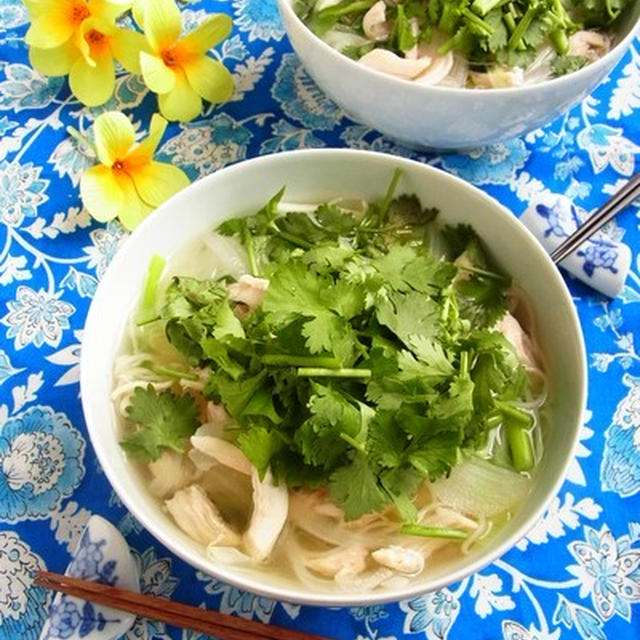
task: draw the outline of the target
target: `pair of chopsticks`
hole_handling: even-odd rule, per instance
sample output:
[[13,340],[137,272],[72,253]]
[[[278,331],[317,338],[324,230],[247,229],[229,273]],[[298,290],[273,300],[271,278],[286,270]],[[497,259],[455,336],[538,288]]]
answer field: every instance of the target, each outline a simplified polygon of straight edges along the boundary
[[196,607],[95,582],[66,576],[46,571],[38,571],[34,580],[35,585],[48,588],[75,597],[131,613],[136,615],[161,621],[174,626],[193,630],[225,640],[329,640],[320,636],[266,624]]
[[640,173],[638,173],[627,183],[602,206],[583,224],[551,253],[551,258],[554,263],[558,264],[576,249],[581,244],[599,230],[602,226],[630,204],[636,198],[640,195]]

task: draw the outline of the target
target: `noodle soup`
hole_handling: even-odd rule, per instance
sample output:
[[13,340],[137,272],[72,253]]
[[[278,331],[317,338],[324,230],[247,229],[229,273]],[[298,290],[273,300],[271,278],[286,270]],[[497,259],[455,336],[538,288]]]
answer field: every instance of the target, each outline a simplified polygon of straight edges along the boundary
[[616,30],[632,0],[609,3],[586,3],[581,0],[542,2],[538,0],[515,0],[511,2],[484,0],[463,3],[446,0],[368,0],[364,2],[352,2],[348,0],[296,0],[292,6],[305,24],[329,45],[365,67],[426,86],[490,89],[532,85],[573,72],[603,57],[611,49]]
[[391,589],[423,577],[482,543],[516,512],[529,493],[540,457],[547,385],[544,367],[526,298],[485,252],[480,238],[469,226],[440,226],[436,214],[411,195],[393,196],[397,175],[382,201],[339,200],[312,206],[285,202],[280,192],[255,216],[229,221],[171,256],[152,260],[138,309],[134,312],[114,373],[113,402],[121,423],[122,444],[149,488],[177,524],[211,560],[246,571],[269,568],[312,591],[326,591],[332,584],[353,592]]

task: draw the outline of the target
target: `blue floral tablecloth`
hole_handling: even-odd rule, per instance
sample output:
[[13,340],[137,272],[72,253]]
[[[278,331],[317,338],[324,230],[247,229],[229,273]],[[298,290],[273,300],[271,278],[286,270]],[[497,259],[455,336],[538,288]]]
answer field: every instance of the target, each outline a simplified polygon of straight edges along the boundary
[[[565,483],[546,515],[514,549],[486,569],[448,588],[397,604],[364,608],[325,610],[281,604],[241,592],[191,569],[152,538],[122,506],[100,469],[86,434],[79,398],[79,357],[84,319],[99,279],[126,236],[118,223],[96,224],[82,208],[77,191],[80,175],[93,161],[64,130],[69,125],[86,132],[99,112],[126,108],[145,129],[156,102],[137,77],[118,75],[116,94],[104,108],[85,108],[70,95],[65,79],[46,79],[30,68],[23,40],[28,16],[19,0],[0,0],[0,401],[0,640],[37,640],[51,595],[31,586],[30,572],[39,566],[62,572],[90,514],[101,514],[119,526],[134,551],[143,591],[347,640],[414,638],[432,640],[635,640],[640,637],[640,355],[635,344],[640,335],[640,209],[632,208],[613,225],[614,235],[633,247],[634,260],[624,293],[614,302],[600,297],[577,282],[569,282],[580,315],[588,349],[590,393],[579,447]],[[612,74],[591,96],[559,120],[524,137],[463,154],[427,155],[411,152],[347,118],[308,78],[286,39],[273,0],[204,1],[190,3],[182,10],[188,27],[197,23],[208,10],[232,14],[236,28],[219,53],[235,75],[236,91],[232,101],[186,125],[171,124],[158,158],[179,165],[194,179],[248,157],[303,147],[349,146],[409,156],[444,169],[476,184],[520,215],[532,197],[547,190],[565,193],[587,210],[600,204],[640,167],[640,41],[629,50]],[[141,619],[126,636],[127,640],[202,640],[201,635]]]

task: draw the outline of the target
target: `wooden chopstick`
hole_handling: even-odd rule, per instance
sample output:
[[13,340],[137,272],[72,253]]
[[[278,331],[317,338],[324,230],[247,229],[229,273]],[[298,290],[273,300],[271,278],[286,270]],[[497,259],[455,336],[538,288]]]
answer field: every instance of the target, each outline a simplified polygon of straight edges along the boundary
[[625,208],[640,195],[640,173],[638,173],[570,235],[551,253],[551,259],[556,265],[563,260],[612,218]]
[[99,583],[66,576],[46,571],[38,571],[34,580],[34,584],[86,600],[144,617],[158,620],[174,626],[193,630],[225,640],[329,640],[326,638],[312,634],[275,626],[220,613],[149,595],[140,594],[135,592]]

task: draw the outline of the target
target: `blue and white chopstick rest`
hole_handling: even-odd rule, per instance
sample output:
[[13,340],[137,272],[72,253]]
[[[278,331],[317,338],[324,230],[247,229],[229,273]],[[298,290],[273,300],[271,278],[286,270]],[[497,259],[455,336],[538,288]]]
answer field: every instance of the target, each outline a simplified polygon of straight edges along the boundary
[[[120,532],[110,523],[102,517],[94,515],[88,521],[65,575],[96,581],[130,590],[140,592],[138,571],[128,546]],[[134,625],[135,615],[93,603],[58,592],[52,602],[49,618],[45,622],[39,640],[117,640]]]
[[[583,243],[580,247],[561,262],[562,268],[575,277],[605,295],[614,298],[622,291],[631,264],[632,256],[630,247],[612,238],[602,229]],[[522,215],[520,219],[543,246],[548,253],[552,253],[559,245],[581,225],[588,216],[587,212],[578,208],[564,195],[545,193],[536,197]]]

